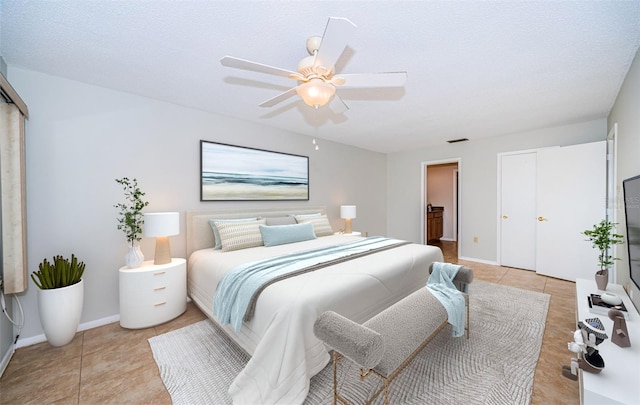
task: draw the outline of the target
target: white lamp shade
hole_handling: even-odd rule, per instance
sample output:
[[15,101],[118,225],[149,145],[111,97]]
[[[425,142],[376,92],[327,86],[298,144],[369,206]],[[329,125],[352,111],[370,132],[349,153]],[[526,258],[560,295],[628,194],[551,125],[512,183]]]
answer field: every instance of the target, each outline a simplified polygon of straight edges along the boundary
[[148,237],[157,237],[177,235],[180,233],[179,212],[164,212],[160,213],[144,213],[144,235]]
[[342,205],[340,208],[340,215],[342,219],[352,219],[356,218],[356,206],[354,205]]

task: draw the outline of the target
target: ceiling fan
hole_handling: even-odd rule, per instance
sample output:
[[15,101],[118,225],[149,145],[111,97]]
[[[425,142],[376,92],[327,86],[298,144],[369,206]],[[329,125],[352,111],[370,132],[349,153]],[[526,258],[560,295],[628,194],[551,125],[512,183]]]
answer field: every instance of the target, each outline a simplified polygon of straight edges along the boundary
[[349,109],[336,93],[336,86],[344,88],[359,88],[400,87],[404,85],[408,73],[403,71],[397,72],[346,74],[336,74],[334,65],[355,33],[356,25],[346,18],[330,17],[322,37],[315,36],[308,39],[306,45],[310,56],[304,58],[298,63],[297,72],[230,56],[224,56],[220,61],[223,66],[269,74],[290,78],[299,81],[298,85],[260,104],[261,107],[271,107],[287,99],[295,94],[299,95],[307,105],[318,108],[329,103],[329,107],[336,113],[341,113]]

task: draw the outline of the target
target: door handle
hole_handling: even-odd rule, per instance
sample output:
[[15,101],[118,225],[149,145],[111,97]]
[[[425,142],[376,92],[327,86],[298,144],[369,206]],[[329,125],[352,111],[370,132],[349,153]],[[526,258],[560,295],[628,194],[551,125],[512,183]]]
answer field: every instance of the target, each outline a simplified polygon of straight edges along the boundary
[[508,217],[507,215],[503,215],[502,218],[503,219],[505,220],[509,218]]
[[547,219],[541,216],[540,216],[537,218],[539,222],[548,221]]

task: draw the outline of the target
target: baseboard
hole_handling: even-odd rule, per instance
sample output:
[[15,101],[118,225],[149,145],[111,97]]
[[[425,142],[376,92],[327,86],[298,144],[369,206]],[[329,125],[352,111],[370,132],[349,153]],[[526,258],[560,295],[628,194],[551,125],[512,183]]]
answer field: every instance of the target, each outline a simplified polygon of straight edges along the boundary
[[11,359],[13,354],[14,354],[16,345],[12,344],[3,357],[1,362],[0,363],[0,377],[2,376],[9,363]]
[[494,261],[490,261],[482,259],[473,258],[467,257],[460,257],[457,259],[461,260],[470,261],[485,264],[494,265],[498,265],[500,264]]
[[[78,328],[78,332],[90,329],[117,322],[120,320],[120,315],[119,314],[80,324]],[[14,348],[19,348],[29,346],[35,344],[44,342],[47,340],[44,334],[38,335],[26,338],[20,339],[19,338]]]
[[97,320],[84,323],[79,325],[78,330],[78,331],[82,331],[90,329],[117,322],[121,319],[119,314],[108,317],[104,318],[102,318]]

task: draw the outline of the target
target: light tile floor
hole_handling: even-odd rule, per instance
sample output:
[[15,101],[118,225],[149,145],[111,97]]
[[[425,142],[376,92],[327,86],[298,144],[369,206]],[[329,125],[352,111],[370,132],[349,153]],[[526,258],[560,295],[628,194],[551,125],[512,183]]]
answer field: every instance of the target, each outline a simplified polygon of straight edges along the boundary
[[[0,380],[0,404],[104,404],[108,403],[129,404],[170,404],[171,400],[161,380],[148,343],[147,338],[197,322],[206,318],[193,304],[189,304],[186,313],[170,322],[151,328],[136,330],[123,329],[116,323],[78,333],[69,345],[59,348],[52,348],[47,342],[18,349]],[[538,275],[534,272],[478,263],[457,260],[455,243],[443,241],[440,245],[445,255],[445,261],[463,264],[473,269],[477,279],[550,294],[551,300],[540,357],[535,373],[532,404],[579,404],[578,383],[561,376],[561,366],[569,363],[572,354],[567,349],[567,342],[571,340],[575,324],[575,288],[574,283]]]

